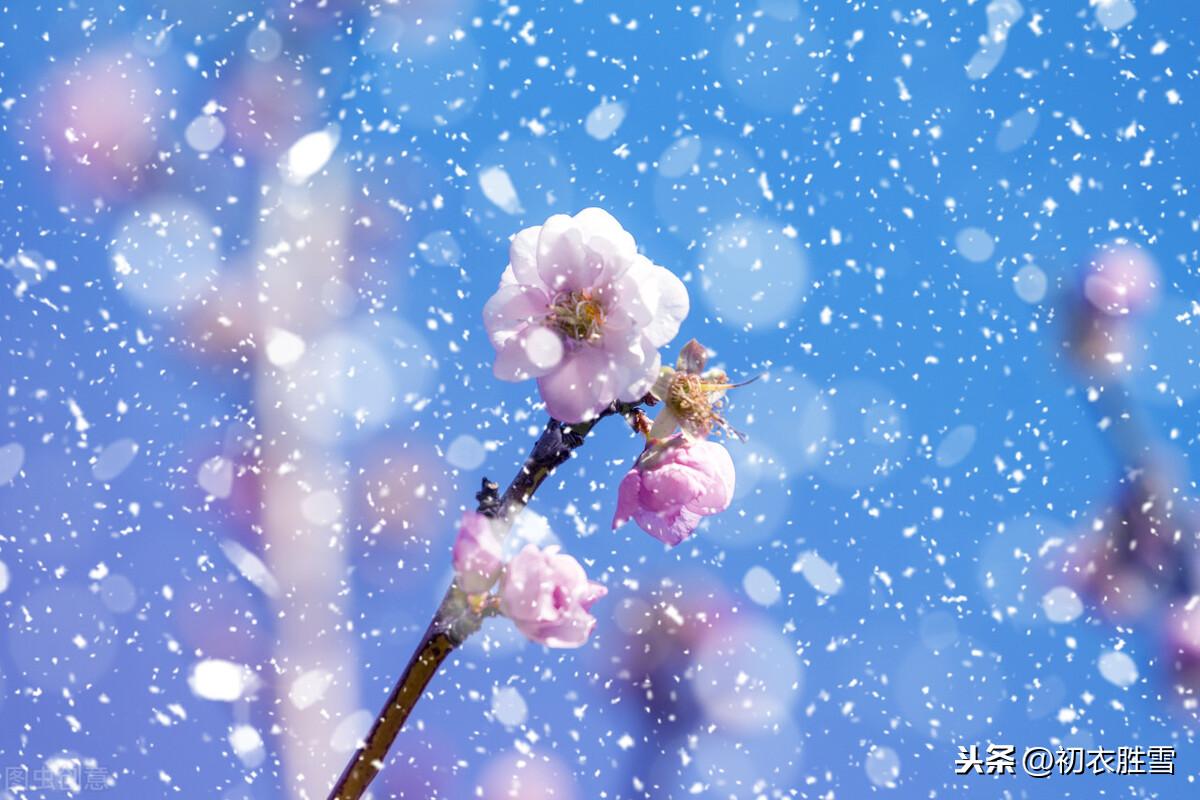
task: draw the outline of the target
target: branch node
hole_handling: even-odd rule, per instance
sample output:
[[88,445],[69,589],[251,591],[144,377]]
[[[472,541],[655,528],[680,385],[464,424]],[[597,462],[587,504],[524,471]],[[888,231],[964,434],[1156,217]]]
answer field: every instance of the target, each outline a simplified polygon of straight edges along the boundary
[[501,501],[498,484],[484,477],[482,483],[480,491],[476,493],[475,497],[478,503],[477,512],[486,516],[495,517],[500,509]]

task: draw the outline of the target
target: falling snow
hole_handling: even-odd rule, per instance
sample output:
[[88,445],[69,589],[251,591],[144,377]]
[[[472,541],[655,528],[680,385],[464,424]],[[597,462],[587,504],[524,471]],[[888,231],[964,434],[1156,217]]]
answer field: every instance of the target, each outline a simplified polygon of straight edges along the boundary
[[[44,795],[277,800],[322,797],[365,736],[455,573],[450,554],[459,520],[487,478],[505,489],[547,422],[537,382],[499,380],[484,305],[498,288],[517,232],[593,206],[611,213],[637,244],[619,243],[680,279],[691,304],[680,331],[659,353],[669,367],[690,338],[734,387],[713,389],[735,475],[724,512],[698,515],[693,536],[670,550],[632,525],[611,529],[621,478],[636,468],[645,439],[619,415],[604,419],[531,499],[500,554],[561,547],[606,594],[589,608],[597,627],[578,650],[543,648],[490,605],[483,624],[437,671],[372,786],[376,798],[522,800],[1194,797],[1200,770],[1200,509],[1197,505],[1200,330],[1195,170],[1197,13],[1188,3],[1141,0],[1007,0],[922,4],[742,0],[673,4],[235,0],[56,3],[26,0],[0,8],[0,191],[7,202],[0,248],[0,755],[0,799],[29,797],[16,774],[56,782]],[[955,776],[959,746],[1176,747],[1175,776]],[[598,298],[561,292],[551,274],[582,252],[574,240],[535,259],[543,310],[574,302],[581,333],[614,330]],[[573,361],[580,343],[539,324],[519,342],[530,369],[543,373]],[[626,287],[636,306],[642,326],[667,284]]]

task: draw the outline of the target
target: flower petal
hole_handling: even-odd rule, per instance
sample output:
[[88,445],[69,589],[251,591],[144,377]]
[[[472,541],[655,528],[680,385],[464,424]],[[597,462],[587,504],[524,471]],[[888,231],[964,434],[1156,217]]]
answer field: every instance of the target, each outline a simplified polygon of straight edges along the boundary
[[586,587],[580,593],[578,599],[581,607],[586,611],[590,611],[593,604],[607,595],[608,591],[604,585],[594,581],[587,581]]
[[501,580],[499,595],[499,608],[529,639],[553,647],[578,647],[585,643],[595,625],[595,620],[589,613],[590,606],[607,592],[602,585],[588,580],[586,573],[578,561],[552,547],[541,550],[529,543],[510,561]]
[[537,248],[537,264],[539,274],[551,293],[567,292],[591,288],[595,285],[604,265],[596,257],[590,257],[583,245],[583,235],[570,216],[559,214],[549,218],[541,228]]
[[657,348],[644,346],[640,355],[633,351],[631,357],[626,359],[621,366],[623,367],[618,379],[623,388],[618,391],[618,399],[625,402],[638,402],[649,393],[661,368],[661,355]]
[[676,370],[690,374],[703,374],[707,361],[707,351],[694,337],[682,348],[676,362]]
[[702,515],[711,515],[724,511],[731,503],[735,486],[736,470],[732,459],[727,449],[718,443],[711,441],[702,441],[694,444],[689,454],[689,459],[697,473],[704,477],[700,482],[700,489],[692,499],[686,503],[687,508]]
[[632,235],[623,228],[617,219],[605,210],[597,207],[590,207],[582,210],[574,216],[574,223],[589,233],[589,244],[592,239],[601,238],[606,240],[613,247],[626,252],[636,252],[636,243]]
[[613,325],[623,325],[641,331],[654,322],[654,315],[660,301],[660,288],[653,271],[655,267],[646,257],[638,255],[628,269],[623,274],[609,282],[605,289],[605,301],[610,310],[610,316],[623,318],[621,322],[613,319]]
[[536,340],[537,335],[548,330],[540,326],[532,326],[505,341],[503,345],[497,346],[497,353],[493,368],[494,375],[501,380],[516,382],[543,376],[552,370],[556,364],[540,363],[535,350],[531,356],[530,339]]
[[549,303],[545,292],[538,288],[516,284],[502,285],[484,306],[483,313],[484,324],[493,345],[500,347],[515,336],[528,325],[539,321],[546,315]]
[[537,247],[542,226],[532,226],[524,229],[514,236],[510,244],[509,255],[509,266],[515,279],[519,283],[545,289],[545,284],[538,271],[537,264]]
[[664,515],[642,511],[635,517],[639,526],[647,533],[671,547],[678,545],[693,534],[700,521],[700,516],[686,509],[680,509],[673,513]]
[[636,243],[632,235],[628,233],[612,215],[600,208],[591,207],[581,210],[573,219],[575,224],[582,231],[585,248],[597,257],[603,265],[603,271],[596,277],[599,283],[609,282],[618,278],[628,270],[638,256]]
[[696,442],[678,434],[662,441],[653,440],[629,474],[623,479],[618,491],[618,507],[613,526],[621,524],[631,515],[640,527],[651,535],[672,546],[689,537],[704,517],[725,510],[731,501],[734,487],[734,466],[727,450],[719,444],[705,440]]
[[704,475],[691,466],[674,463],[668,463],[656,469],[648,470],[643,473],[639,497],[642,508],[656,513],[667,512],[684,507],[690,507],[699,496],[708,493],[710,486]]
[[462,518],[453,550],[453,563],[459,587],[469,594],[480,594],[488,591],[499,577],[503,566],[501,555],[502,542],[492,520],[476,512],[466,512]]
[[657,286],[657,306],[653,311],[652,320],[643,332],[655,347],[662,347],[675,337],[682,322],[689,313],[690,303],[687,290],[681,280],[670,271],[657,265],[651,265],[650,278]]
[[611,526],[614,530],[622,526],[634,516],[638,507],[638,498],[641,484],[639,471],[635,467],[626,474],[618,486],[618,495],[617,506]]
[[613,359],[609,352],[599,347],[583,346],[564,356],[562,361],[556,369],[538,380],[539,390],[551,416],[565,423],[575,423],[589,420],[595,417],[615,400],[620,387],[615,384]]

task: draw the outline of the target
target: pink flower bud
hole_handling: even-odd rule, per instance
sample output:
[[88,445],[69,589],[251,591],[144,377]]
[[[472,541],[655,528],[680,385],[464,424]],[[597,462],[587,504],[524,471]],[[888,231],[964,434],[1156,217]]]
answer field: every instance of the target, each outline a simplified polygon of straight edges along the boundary
[[683,435],[677,435],[648,449],[621,482],[618,492],[618,504],[613,523],[614,530],[632,518],[645,531],[670,546],[675,546],[693,534],[702,517],[724,511],[731,503],[735,482],[735,468],[728,451],[718,443],[707,440],[693,440]]
[[496,529],[495,520],[478,513],[469,511],[463,514],[453,552],[453,563],[459,587],[468,594],[478,594],[486,592],[495,584],[503,568],[502,553],[502,540]]
[[556,545],[542,549],[528,543],[511,561],[504,573],[499,593],[501,611],[514,622],[518,629],[533,641],[552,647],[565,648],[579,647],[585,643],[597,621],[589,613],[591,605],[608,592],[603,585],[589,580],[582,566],[571,556],[561,553]]

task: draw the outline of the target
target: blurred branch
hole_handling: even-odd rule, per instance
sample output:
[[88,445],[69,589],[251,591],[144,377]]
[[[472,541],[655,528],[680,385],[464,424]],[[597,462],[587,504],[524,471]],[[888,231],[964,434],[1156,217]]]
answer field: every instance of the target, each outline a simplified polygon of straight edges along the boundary
[[[363,744],[358,748],[330,793],[329,800],[359,800],[382,767],[391,746],[431,680],[447,657],[481,627],[483,616],[471,609],[466,596],[455,584],[447,591],[408,664],[396,683]],[[598,422],[606,417],[618,414],[629,416],[643,403],[613,403],[592,421],[567,425],[551,418],[521,468],[502,495],[498,485],[484,478],[481,490],[476,496],[478,512],[511,525],[549,475],[578,449]]]

